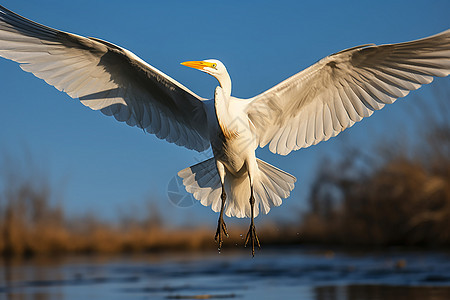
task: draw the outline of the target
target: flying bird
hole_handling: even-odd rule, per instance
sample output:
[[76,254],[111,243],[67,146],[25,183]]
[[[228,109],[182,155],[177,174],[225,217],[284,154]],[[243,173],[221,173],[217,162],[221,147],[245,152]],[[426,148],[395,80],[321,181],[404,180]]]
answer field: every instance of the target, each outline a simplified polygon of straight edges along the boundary
[[205,206],[211,206],[212,210],[220,213],[215,237],[220,249],[224,236],[228,235],[223,215],[241,218],[248,217],[252,220],[245,240],[245,247],[250,243],[254,256],[256,246],[260,246],[253,219],[260,213],[267,214],[272,207],[282,205],[282,199],[289,197],[296,181],[295,177],[255,157],[255,148],[269,146],[270,151],[283,155],[328,140],[379,109],[425,84],[432,82],[434,76],[443,77],[450,73],[450,30],[425,38],[405,43],[379,45],[369,44],[353,47],[328,56],[259,95],[248,99],[232,97],[232,82],[224,64],[216,59],[183,62],[185,66],[197,69],[215,77],[218,82],[213,99],[204,99],[126,49],[98,38],[86,37],[58,30],[36,23],[0,6],[0,56],[18,62],[23,70],[30,72],[73,98],[78,98],[82,104],[127,124],[139,128],[171,143],[201,152],[212,147],[213,157],[179,172],[186,190]]

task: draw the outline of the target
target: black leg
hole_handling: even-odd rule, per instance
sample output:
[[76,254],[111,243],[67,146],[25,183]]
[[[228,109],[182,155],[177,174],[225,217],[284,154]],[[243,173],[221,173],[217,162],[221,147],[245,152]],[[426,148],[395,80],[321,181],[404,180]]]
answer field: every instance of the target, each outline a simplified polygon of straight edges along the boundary
[[254,204],[255,202],[253,194],[253,187],[251,187],[250,205],[251,207],[251,222],[249,230],[246,237],[245,243],[245,247],[246,247],[249,240],[250,240],[252,247],[252,255],[254,258],[255,250],[255,241],[259,249],[260,247],[260,243],[256,233],[256,231],[254,223]]
[[226,196],[226,195],[223,184],[222,183],[222,188],[221,201],[222,199],[220,215],[219,217],[217,230],[215,236],[215,241],[218,242],[219,246],[219,251],[221,248],[223,243],[222,232],[228,237],[229,236],[227,230],[226,225],[223,219],[223,212],[225,204]]

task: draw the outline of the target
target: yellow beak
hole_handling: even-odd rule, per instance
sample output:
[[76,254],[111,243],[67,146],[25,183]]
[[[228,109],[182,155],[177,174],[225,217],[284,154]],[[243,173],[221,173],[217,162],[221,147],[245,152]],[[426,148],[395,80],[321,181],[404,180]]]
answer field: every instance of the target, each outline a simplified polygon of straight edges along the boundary
[[185,66],[201,70],[206,67],[213,68],[215,68],[215,64],[210,62],[200,61],[188,61],[186,62],[182,62],[181,64]]

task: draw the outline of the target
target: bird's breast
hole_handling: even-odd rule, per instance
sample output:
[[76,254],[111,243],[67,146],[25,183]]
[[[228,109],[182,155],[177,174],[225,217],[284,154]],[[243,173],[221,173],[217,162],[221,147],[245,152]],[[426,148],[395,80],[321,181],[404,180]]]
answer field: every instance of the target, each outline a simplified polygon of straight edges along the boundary
[[246,159],[251,153],[255,151],[256,145],[255,139],[248,126],[244,126],[244,124],[240,124],[241,121],[235,119],[235,122],[223,123],[219,120],[218,129],[214,144],[212,144],[215,157],[225,165],[229,171],[235,174],[239,173],[243,167]]
[[212,137],[211,142],[216,159],[220,161],[233,173],[239,173],[242,169],[246,159],[256,148],[256,139],[253,133],[250,129],[250,125],[249,120],[241,101],[232,97],[223,94],[220,87],[217,87],[215,95],[216,135]]

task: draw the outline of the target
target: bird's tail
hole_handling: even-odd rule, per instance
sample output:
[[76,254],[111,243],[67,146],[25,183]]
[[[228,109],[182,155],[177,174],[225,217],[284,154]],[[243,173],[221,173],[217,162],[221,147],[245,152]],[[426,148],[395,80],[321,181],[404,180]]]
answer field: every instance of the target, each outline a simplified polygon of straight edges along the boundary
[[221,185],[220,178],[217,171],[215,160],[216,159],[212,158],[182,170],[178,172],[178,176],[182,178],[186,191],[192,194],[194,198],[200,201],[203,206],[210,206],[216,212],[220,211],[221,205],[220,199],[221,193]]
[[[294,187],[296,181],[295,177],[257,158],[258,170],[259,170],[254,179],[255,217],[261,212],[267,214],[273,206],[281,206],[283,198],[287,198]],[[190,193],[205,206],[211,206],[213,211],[219,212],[221,207],[221,187],[220,178],[217,172],[215,160],[212,158],[205,161],[180,171],[178,174],[183,180],[186,191]],[[225,190],[227,195],[227,199],[224,212],[229,217],[234,216],[241,218],[251,216],[251,210],[249,201],[250,195],[250,184],[247,174],[241,177],[237,177],[227,173],[225,179]]]

